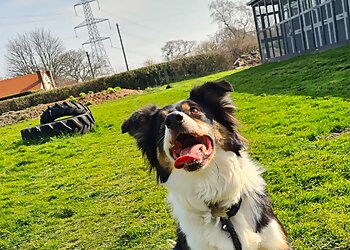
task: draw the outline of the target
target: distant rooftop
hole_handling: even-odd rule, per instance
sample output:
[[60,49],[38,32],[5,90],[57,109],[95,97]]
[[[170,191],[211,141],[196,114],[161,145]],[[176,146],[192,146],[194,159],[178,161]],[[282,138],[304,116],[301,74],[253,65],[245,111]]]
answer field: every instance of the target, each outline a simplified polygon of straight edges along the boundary
[[55,87],[55,85],[50,72],[46,72],[38,71],[38,72],[31,74],[12,78],[3,80],[0,81],[0,99],[12,96],[15,96],[23,93],[37,91],[42,89],[47,90],[51,89]]

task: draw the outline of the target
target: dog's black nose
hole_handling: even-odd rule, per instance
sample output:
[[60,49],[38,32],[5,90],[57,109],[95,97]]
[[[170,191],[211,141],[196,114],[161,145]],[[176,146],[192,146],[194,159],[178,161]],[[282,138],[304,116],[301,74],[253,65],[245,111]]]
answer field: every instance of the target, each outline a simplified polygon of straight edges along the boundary
[[171,113],[166,117],[165,121],[165,125],[170,129],[177,129],[181,126],[184,121],[184,117],[181,114],[177,113]]

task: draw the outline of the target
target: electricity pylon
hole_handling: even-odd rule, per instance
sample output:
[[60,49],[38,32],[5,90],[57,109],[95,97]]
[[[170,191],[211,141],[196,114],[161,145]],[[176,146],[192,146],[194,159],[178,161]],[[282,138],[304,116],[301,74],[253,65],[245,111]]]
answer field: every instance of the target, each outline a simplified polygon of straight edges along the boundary
[[[75,30],[82,27],[87,27],[89,38],[89,40],[82,44],[83,46],[87,44],[91,44],[91,59],[95,65],[102,65],[96,70],[95,75],[99,75],[103,76],[112,74],[113,72],[111,65],[103,43],[104,40],[110,39],[110,37],[101,37],[99,31],[97,27],[97,23],[98,23],[110,20],[103,18],[94,18],[90,3],[97,0],[80,0],[80,2],[74,5],[74,10],[78,6],[82,5],[85,17],[85,21],[80,24],[74,28]],[[98,1],[97,2],[99,5]]]

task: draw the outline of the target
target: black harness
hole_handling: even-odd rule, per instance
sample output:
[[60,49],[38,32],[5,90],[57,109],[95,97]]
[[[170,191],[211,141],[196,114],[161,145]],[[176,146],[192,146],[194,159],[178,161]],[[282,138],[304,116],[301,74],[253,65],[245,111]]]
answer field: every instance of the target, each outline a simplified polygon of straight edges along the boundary
[[236,215],[240,208],[242,201],[242,197],[237,204],[232,205],[228,210],[225,211],[225,216],[220,215],[220,219],[222,227],[222,230],[227,232],[229,233],[233,243],[235,250],[242,250],[241,242],[240,241],[238,236],[230,219],[232,217]]

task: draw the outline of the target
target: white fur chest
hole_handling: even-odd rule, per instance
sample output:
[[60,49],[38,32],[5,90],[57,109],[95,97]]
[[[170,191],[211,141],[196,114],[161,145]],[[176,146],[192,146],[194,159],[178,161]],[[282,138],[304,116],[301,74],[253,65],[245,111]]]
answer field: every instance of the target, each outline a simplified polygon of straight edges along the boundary
[[[217,249],[223,250],[227,249],[232,250],[233,246],[232,240],[228,236],[230,235],[222,230],[219,218],[213,218],[208,205],[218,202],[220,206],[228,207],[237,202],[246,192],[250,192],[256,189],[264,188],[265,183],[260,176],[260,170],[248,159],[238,157],[232,152],[228,152],[218,149],[214,158],[208,167],[199,171],[191,172],[187,172],[183,170],[174,170],[165,184],[169,190],[168,200],[172,207],[173,211],[173,215],[180,225],[181,229],[185,234],[189,245],[193,250],[200,249]],[[243,249],[257,249],[259,244],[260,238],[254,231],[255,211],[250,206],[251,202],[247,199],[242,202],[242,207],[237,214],[232,220],[236,231],[240,239]],[[246,176],[252,176],[253,180],[249,178]]]

